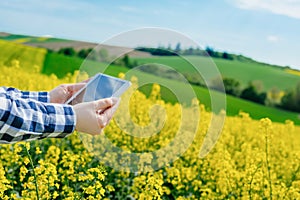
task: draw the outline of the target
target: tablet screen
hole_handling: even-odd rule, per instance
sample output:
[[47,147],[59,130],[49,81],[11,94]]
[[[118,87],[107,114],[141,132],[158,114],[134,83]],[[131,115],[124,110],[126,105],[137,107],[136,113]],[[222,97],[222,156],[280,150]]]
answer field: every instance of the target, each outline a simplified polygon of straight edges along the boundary
[[121,94],[127,90],[131,84],[130,82],[122,79],[117,78],[103,74],[98,74],[87,83],[86,86],[79,91],[70,98],[66,103],[67,104],[71,104],[73,105],[77,103],[83,102],[87,102],[105,98],[113,97],[117,97],[121,96]]

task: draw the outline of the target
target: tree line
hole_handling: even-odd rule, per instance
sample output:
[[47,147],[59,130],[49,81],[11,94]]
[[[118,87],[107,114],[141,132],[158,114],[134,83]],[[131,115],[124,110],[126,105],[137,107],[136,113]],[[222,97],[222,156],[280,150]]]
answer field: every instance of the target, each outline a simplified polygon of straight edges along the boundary
[[60,49],[56,52],[59,54],[66,55],[64,56],[78,57],[83,59],[87,58],[90,60],[100,61],[104,62],[109,61],[109,55],[107,50],[103,48],[100,49],[96,51],[93,48],[81,49],[77,51],[74,48],[70,47],[65,47]]
[[281,91],[276,87],[271,88],[268,92],[264,91],[263,82],[259,80],[251,81],[246,87],[242,88],[241,83],[236,79],[224,77],[220,79],[219,77],[212,80],[209,86],[209,88],[220,91],[224,91],[225,88],[225,93],[234,96],[247,100],[267,106],[276,107],[287,110],[295,112],[300,112],[300,80],[295,87],[285,91]]
[[[150,53],[151,55],[160,56],[177,56],[181,55],[186,56],[192,55],[199,56],[209,56],[215,58],[220,58],[228,60],[237,60],[245,62],[257,62],[252,59],[241,55],[232,54],[225,52],[220,52],[215,50],[211,47],[207,46],[205,50],[203,50],[198,47],[197,48],[191,47],[186,49],[182,49],[180,43],[178,43],[175,48],[171,48],[171,46],[167,47],[168,48],[161,46],[156,48],[146,47],[138,47],[134,49],[136,50]],[[91,60],[102,61],[106,62],[110,60],[109,55],[107,50],[102,48],[96,52],[93,48],[81,49],[77,51],[72,47],[64,47],[55,52],[61,54],[68,56],[74,57],[75,56],[83,59],[87,58]],[[47,50],[50,51],[52,50]]]
[[216,58],[220,58],[230,60],[242,60],[246,61],[255,62],[251,59],[240,55],[231,54],[227,52],[221,52],[214,50],[214,48],[208,46],[204,49],[200,49],[199,47],[193,48],[195,47],[190,47],[182,50],[180,42],[179,44],[178,42],[175,48],[173,48],[169,45],[168,47],[160,46],[156,48],[146,47],[138,47],[134,49],[136,50],[150,53],[151,55],[160,56],[177,56],[181,55],[186,56],[190,55],[201,56],[208,56]]

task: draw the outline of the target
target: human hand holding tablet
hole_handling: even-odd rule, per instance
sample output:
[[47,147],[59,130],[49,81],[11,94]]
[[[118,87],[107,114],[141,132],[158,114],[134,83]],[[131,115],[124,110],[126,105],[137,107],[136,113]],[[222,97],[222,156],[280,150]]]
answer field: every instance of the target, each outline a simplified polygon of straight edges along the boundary
[[74,110],[76,114],[76,130],[93,135],[100,134],[103,128],[108,124],[117,108],[119,103],[119,99],[115,97],[120,97],[122,93],[123,93],[130,87],[131,83],[128,81],[102,74],[97,74],[82,88],[69,99],[66,104],[74,105]]
[[67,104],[75,105],[75,104],[83,102],[88,102],[111,97],[119,97],[129,88],[131,84],[129,81],[121,79],[104,74],[98,73],[86,83],[86,85],[73,95],[66,103]]

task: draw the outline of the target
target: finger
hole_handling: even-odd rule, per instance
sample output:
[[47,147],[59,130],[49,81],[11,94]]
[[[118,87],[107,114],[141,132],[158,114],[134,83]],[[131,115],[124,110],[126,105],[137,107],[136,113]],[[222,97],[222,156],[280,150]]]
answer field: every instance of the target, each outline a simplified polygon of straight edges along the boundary
[[[110,115],[109,117],[109,113],[107,117],[109,118],[107,122],[107,124],[109,124],[115,113],[119,105],[120,101],[120,98],[119,100],[115,105],[108,109],[108,112],[112,112],[110,113],[111,117]],[[106,113],[106,112],[107,111],[103,112]]]
[[112,109],[114,113],[115,111],[119,105],[120,101],[120,98],[117,98],[117,102],[113,105],[104,109],[97,110],[97,113],[101,114],[105,112],[108,108],[114,108]]
[[107,109],[106,108],[105,112],[104,112],[100,114],[99,114],[97,118],[98,122],[100,128],[105,128],[103,127],[107,126],[113,115],[113,111],[112,108],[114,107],[111,107]]
[[68,83],[67,88],[69,92],[74,93],[78,91],[86,85],[86,83],[77,83],[75,84],[69,84]]
[[102,110],[113,106],[114,105],[119,101],[119,99],[115,97],[111,97],[113,98],[108,98],[102,99],[95,101],[94,100],[95,109],[97,110],[102,109]]
[[120,101],[119,100],[116,104],[111,107],[107,108],[107,109],[100,113],[99,118],[98,116],[100,127],[102,128],[109,124],[109,123],[117,109],[119,105]]

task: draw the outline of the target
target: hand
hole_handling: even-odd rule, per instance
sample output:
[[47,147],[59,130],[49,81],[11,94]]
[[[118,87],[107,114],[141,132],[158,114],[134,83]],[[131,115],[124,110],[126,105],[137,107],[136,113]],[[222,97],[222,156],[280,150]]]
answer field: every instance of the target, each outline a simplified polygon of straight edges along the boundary
[[84,87],[86,83],[88,80],[85,81],[80,83],[72,84],[62,84],[55,88],[49,92],[50,98],[50,103],[58,103],[62,104],[66,102],[72,95],[78,91],[83,87]]
[[100,134],[103,128],[108,125],[119,104],[119,98],[107,98],[105,99],[101,99],[96,101],[80,103],[75,105],[74,108],[76,115],[76,130],[82,132],[87,133],[92,135],[96,135]]

